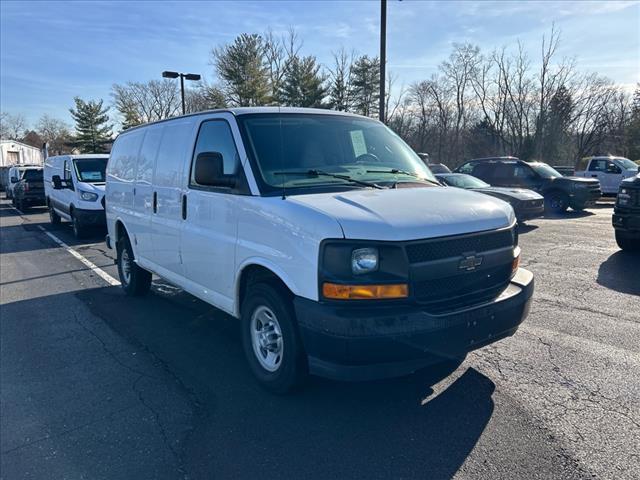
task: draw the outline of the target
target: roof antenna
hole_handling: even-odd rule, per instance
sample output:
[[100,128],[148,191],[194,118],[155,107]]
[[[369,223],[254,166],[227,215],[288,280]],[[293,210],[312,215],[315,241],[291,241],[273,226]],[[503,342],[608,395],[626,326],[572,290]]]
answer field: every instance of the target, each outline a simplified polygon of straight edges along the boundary
[[282,169],[283,173],[282,178],[282,200],[286,200],[286,190],[285,186],[286,178],[286,174],[284,174],[286,171],[284,159],[284,145],[282,127],[282,119],[281,108],[282,107],[278,106],[279,128],[281,160]]

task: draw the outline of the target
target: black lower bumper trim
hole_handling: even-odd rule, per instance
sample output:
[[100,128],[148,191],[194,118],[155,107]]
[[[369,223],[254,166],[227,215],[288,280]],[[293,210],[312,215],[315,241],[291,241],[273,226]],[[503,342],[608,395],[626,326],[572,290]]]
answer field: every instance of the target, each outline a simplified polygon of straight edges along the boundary
[[298,297],[293,301],[305,349],[308,355],[310,372],[325,377],[343,380],[366,380],[408,374],[435,362],[464,357],[468,352],[514,334],[520,324],[528,315],[534,285],[532,273],[520,268],[508,288],[497,298],[487,303],[464,309],[436,315],[423,311],[420,306],[413,305],[401,306],[361,307],[352,305],[340,306],[325,304]]
[[88,226],[106,226],[106,220],[105,211],[102,209],[98,210],[78,209],[77,208],[73,210],[73,214],[77,219],[81,225]]

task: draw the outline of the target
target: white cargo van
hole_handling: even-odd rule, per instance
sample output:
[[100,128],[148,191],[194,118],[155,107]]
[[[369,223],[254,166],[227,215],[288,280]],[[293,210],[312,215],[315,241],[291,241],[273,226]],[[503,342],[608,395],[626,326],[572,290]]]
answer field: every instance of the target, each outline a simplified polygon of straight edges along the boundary
[[624,179],[633,177],[639,172],[639,166],[632,161],[624,157],[604,156],[592,156],[580,159],[576,166],[574,175],[578,177],[595,178],[599,180],[601,189],[603,194],[617,194],[621,183]]
[[86,154],[82,155],[72,155],[54,156],[46,158],[44,169],[44,179],[46,203],[49,210],[51,224],[59,224],[63,218],[72,223],[74,234],[78,239],[84,236],[88,228],[105,226],[104,200],[105,178],[106,166],[109,156],[105,154]]
[[346,381],[407,374],[441,359],[462,357],[469,351],[513,334],[527,315],[533,291],[532,273],[518,267],[520,250],[514,212],[506,202],[477,193],[441,187],[423,162],[400,138],[377,120],[325,110],[273,108],[244,108],[204,112],[129,129],[116,138],[108,165],[106,193],[107,245],[117,248],[117,263],[123,289],[132,296],[147,293],[153,272],[240,320],[245,353],[254,376],[266,387],[279,393],[295,387],[309,373]]

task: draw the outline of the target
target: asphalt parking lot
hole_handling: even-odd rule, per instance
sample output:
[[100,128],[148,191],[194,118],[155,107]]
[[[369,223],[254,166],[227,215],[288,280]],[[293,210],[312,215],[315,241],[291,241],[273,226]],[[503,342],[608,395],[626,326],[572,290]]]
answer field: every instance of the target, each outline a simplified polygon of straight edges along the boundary
[[[0,205],[0,343],[0,442],[2,479],[92,478],[206,479],[213,478],[637,478],[640,467],[640,256],[619,251],[612,236],[610,204],[559,218],[534,220],[521,229],[522,264],[536,275],[536,291],[530,315],[516,335],[471,354],[462,364],[439,366],[409,377],[383,381],[351,384],[315,379],[296,396],[277,397],[264,392],[254,382],[244,361],[236,321],[164,282],[155,281],[152,294],[142,299],[129,298],[90,269],[89,261],[117,279],[112,252],[105,248],[101,231],[81,243],[75,240],[68,225],[53,229],[43,208],[34,208],[22,214],[3,201]],[[46,231],[80,255],[75,256]]]

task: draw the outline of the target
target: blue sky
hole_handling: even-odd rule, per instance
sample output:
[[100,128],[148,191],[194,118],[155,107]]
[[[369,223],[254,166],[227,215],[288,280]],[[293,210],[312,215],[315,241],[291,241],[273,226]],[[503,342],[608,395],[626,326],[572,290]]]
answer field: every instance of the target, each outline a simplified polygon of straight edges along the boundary
[[[304,1],[172,2],[168,1],[92,2],[1,1],[0,5],[0,107],[2,111],[24,114],[32,125],[44,112],[70,122],[68,111],[76,94],[84,98],[103,98],[109,104],[111,84],[159,78],[163,69],[200,73],[210,80],[214,78],[208,55],[212,47],[226,43],[242,32],[263,32],[269,26],[276,34],[294,26],[304,41],[302,53],[316,55],[323,63],[330,63],[332,52],[341,48],[374,55],[378,52],[379,1]],[[485,52],[520,40],[533,56],[539,55],[541,36],[549,31],[553,22],[562,30],[562,41],[558,56],[576,57],[579,69],[596,71],[631,89],[640,79],[640,3],[628,1],[584,2],[557,1],[437,2],[388,0],[388,68],[398,76],[398,85],[428,78],[448,55],[453,42],[468,41],[479,45]]]

